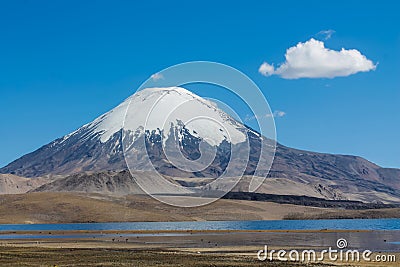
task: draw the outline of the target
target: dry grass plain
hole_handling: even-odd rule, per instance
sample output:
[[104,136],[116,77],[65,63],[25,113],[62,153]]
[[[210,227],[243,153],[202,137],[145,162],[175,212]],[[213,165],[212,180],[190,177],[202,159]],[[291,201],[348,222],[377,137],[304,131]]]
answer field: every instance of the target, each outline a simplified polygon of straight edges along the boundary
[[205,206],[194,208],[185,208],[173,207],[159,202],[147,196],[141,195],[133,195],[122,197],[117,197],[98,194],[92,194],[61,192],[54,193],[50,192],[33,193],[6,195],[0,195],[0,224],[35,223],[65,223],[88,222],[155,221],[190,221],[213,220],[261,220],[302,219],[345,218],[400,218],[400,209],[396,208],[390,209],[366,210],[348,210],[310,207],[288,204],[281,204],[266,202],[222,199]]
[[[23,266],[27,267],[40,266],[137,266],[145,267],[152,266],[199,266],[203,267],[210,266],[228,267],[241,266],[280,266],[284,267],[293,266],[371,266],[399,266],[400,253],[389,253],[396,256],[396,262],[379,263],[375,262],[334,262],[326,261],[313,263],[307,262],[288,262],[280,261],[276,258],[272,261],[258,261],[256,253],[260,248],[260,246],[246,246],[242,245],[220,246],[216,247],[213,242],[209,247],[183,248],[178,247],[170,248],[163,248],[157,243],[148,244],[143,246],[130,242],[106,242],[99,240],[58,240],[38,242],[15,240],[8,243],[3,242],[0,248],[0,266]],[[288,251],[294,248],[280,247],[271,247],[271,249],[285,249]],[[207,238],[207,235],[198,237]],[[321,254],[317,253],[318,258]]]

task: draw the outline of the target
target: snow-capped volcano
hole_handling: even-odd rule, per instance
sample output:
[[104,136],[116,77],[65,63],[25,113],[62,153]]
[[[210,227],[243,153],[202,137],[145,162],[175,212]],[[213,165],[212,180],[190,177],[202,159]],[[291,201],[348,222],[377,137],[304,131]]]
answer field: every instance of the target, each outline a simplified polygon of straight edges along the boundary
[[[200,97],[181,87],[169,87],[167,88],[150,88],[142,90],[129,97],[118,106],[75,131],[60,138],[32,153],[25,156],[2,169],[3,172],[12,172],[24,176],[39,176],[47,174],[67,174],[85,171],[120,170],[126,169],[124,150],[130,152],[131,163],[128,167],[138,170],[147,170],[145,158],[150,158],[155,168],[164,174],[175,176],[208,176],[217,177],[224,172],[231,158],[232,147],[242,150],[242,159],[238,160],[242,166],[246,160],[245,145],[251,140],[259,140],[253,149],[252,157],[257,157],[257,152],[261,139],[260,135],[239,122],[217,107],[215,103]],[[195,163],[194,169],[177,168],[170,158],[179,155],[183,155],[181,163],[187,159]],[[213,154],[213,157],[202,157],[202,154]],[[240,175],[244,172],[238,172],[231,175]],[[254,167],[250,172],[254,172]]]
[[[225,173],[229,166],[231,171],[229,175],[254,174],[257,168],[256,176],[271,177],[277,187],[282,187],[287,194],[296,194],[297,189],[305,187],[324,197],[336,198],[340,195],[353,199],[370,201],[381,200],[393,201],[400,198],[400,170],[382,168],[360,157],[317,153],[289,148],[276,143],[276,152],[271,171],[269,170],[275,146],[274,141],[265,138],[234,119],[216,106],[213,102],[204,99],[182,88],[172,87],[170,88],[151,88],[143,90],[128,98],[115,108],[73,132],[46,145],[20,158],[0,169],[0,173],[11,174],[28,177],[34,177],[57,174],[66,175],[87,172],[118,171],[127,169],[127,162],[131,170],[148,170],[148,160],[158,172],[171,177],[183,177],[182,182],[192,184],[185,178],[196,177],[216,178]],[[270,160],[263,164],[259,164],[263,140],[267,144]],[[59,185],[63,188],[81,187],[69,184],[77,179],[68,179]],[[192,162],[191,168],[184,168],[188,159]],[[94,185],[98,184],[98,180],[93,180]],[[214,157],[202,157],[209,154]],[[119,181],[117,176],[113,181]],[[288,188],[294,188],[292,193]]]

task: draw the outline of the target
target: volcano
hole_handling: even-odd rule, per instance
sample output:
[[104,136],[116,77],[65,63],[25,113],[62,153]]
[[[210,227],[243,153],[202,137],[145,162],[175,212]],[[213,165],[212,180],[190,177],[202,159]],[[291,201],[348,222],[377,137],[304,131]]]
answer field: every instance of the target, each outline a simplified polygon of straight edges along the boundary
[[[188,179],[217,178],[228,172],[230,176],[255,175],[268,178],[260,190],[302,195],[310,194],[330,199],[347,199],[367,201],[400,202],[400,169],[383,168],[360,157],[355,156],[318,153],[289,148],[264,137],[257,132],[236,120],[211,101],[204,99],[181,87],[150,88],[140,91],[128,98],[115,108],[76,130],[14,161],[0,169],[0,173],[32,178],[55,175],[69,176],[84,173],[115,172],[125,171],[128,167],[135,171],[156,171],[166,176],[175,178],[185,183],[191,183]],[[267,148],[267,158],[260,164],[263,141]],[[195,162],[189,167],[184,164],[188,161]],[[275,155],[273,163],[271,158]]]

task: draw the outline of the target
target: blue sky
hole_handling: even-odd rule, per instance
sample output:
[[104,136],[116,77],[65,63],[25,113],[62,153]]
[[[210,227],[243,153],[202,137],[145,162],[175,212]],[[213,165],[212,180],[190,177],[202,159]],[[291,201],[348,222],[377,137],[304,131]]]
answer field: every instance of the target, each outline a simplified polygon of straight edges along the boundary
[[[400,111],[399,67],[400,57],[400,8],[397,1],[372,3],[368,1],[244,1],[237,3],[229,1],[31,1],[0,1],[0,128],[1,166],[51,141],[72,131],[112,108],[135,91],[149,76],[171,65],[194,60],[204,60],[220,62],[241,70],[257,83],[268,100],[272,110],[285,112],[285,116],[276,119],[278,141],[287,146],[323,152],[359,155],[385,167],[400,167],[399,117]],[[276,67],[285,60],[286,49],[312,38],[322,41],[331,50],[356,49],[375,64],[379,63],[376,70],[354,74],[346,77],[285,79],[277,75],[265,77],[257,71],[263,62],[274,63]],[[317,32],[334,29],[334,34],[327,40]],[[208,95],[224,99],[223,90],[214,90]]]

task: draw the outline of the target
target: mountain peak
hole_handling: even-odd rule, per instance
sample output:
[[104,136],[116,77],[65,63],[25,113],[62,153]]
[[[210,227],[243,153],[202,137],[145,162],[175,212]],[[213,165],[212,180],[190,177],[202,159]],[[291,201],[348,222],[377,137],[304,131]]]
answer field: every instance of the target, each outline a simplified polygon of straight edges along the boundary
[[[122,129],[128,131],[135,132],[139,129],[149,130],[150,132],[154,130],[164,130],[164,133],[168,134],[171,125],[177,126],[180,122],[184,124],[189,131],[195,136],[201,138],[212,145],[217,145],[226,140],[234,144],[246,141],[246,135],[244,130],[244,126],[233,119],[227,114],[218,108],[216,104],[197,95],[181,87],[166,87],[164,88],[146,88],[136,93],[128,98],[115,108],[97,118],[92,122],[81,127],[90,130],[90,136],[99,135],[102,143],[107,142],[114,134]],[[65,140],[78,133],[82,129],[80,129],[64,137]]]

